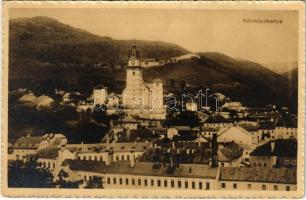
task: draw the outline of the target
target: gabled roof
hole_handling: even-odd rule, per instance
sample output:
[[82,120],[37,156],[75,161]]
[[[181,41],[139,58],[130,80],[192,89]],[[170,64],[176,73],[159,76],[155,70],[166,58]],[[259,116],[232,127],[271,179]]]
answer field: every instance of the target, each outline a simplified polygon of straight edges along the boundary
[[[258,147],[252,152],[249,154],[252,156],[270,156],[287,157],[291,157],[296,158],[297,156],[297,141],[294,139],[280,139],[278,140],[270,141]],[[273,143],[274,141],[274,148],[272,151],[272,147],[271,143]]]
[[297,182],[297,176],[296,169],[294,168],[278,168],[256,167],[247,167],[243,168],[237,167],[233,167],[235,168],[220,168],[220,180],[223,181],[235,181],[256,182],[278,183],[296,184]]
[[130,162],[126,161],[118,161],[111,164],[107,166],[104,162],[98,161],[71,160],[68,160],[64,162],[69,165],[71,170],[82,171],[111,174],[124,174],[133,175],[152,176],[181,177],[200,178],[204,178],[215,179],[217,175],[217,168],[212,168],[208,165],[192,164],[181,164],[171,173],[167,172],[168,167],[164,167],[163,164],[156,164],[149,162],[135,162],[134,167],[130,167]]
[[238,126],[234,125],[236,126],[232,126],[224,127],[220,128],[217,134],[219,136],[221,136],[227,132],[234,129],[236,132],[239,132],[249,136],[251,136],[251,133],[246,130],[243,128],[239,126]]

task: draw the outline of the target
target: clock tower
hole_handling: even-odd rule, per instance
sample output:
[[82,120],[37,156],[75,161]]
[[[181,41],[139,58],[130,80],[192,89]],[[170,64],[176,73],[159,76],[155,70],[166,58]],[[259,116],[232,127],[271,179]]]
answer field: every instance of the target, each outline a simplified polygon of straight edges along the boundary
[[141,62],[139,58],[137,56],[137,50],[135,44],[132,48],[131,55],[128,61],[128,64],[126,68],[126,87],[123,92],[123,101],[124,107],[128,109],[139,110],[149,107],[150,102],[149,101],[149,93],[150,91],[148,87],[146,86],[144,81],[142,77],[142,71]]

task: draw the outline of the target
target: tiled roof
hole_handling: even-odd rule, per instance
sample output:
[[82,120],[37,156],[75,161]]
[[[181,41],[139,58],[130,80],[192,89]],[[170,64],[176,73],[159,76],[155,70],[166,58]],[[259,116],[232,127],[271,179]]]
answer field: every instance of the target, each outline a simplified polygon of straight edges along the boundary
[[149,162],[135,162],[134,167],[130,167],[129,161],[119,161],[115,162],[108,166],[104,162],[98,161],[71,160],[67,160],[66,162],[70,167],[71,170],[93,172],[111,174],[126,174],[133,175],[156,176],[166,176],[173,177],[208,178],[215,179],[217,175],[217,168],[212,168],[208,165],[188,164],[181,164],[171,173],[167,172],[168,167],[164,167],[163,164],[156,164]]
[[236,181],[257,182],[279,183],[296,184],[297,178],[296,169],[292,168],[272,168],[260,167],[244,168],[236,167],[234,168],[220,168],[220,180],[223,181]]
[[33,137],[35,136],[31,136],[27,137],[21,137],[15,141],[14,148],[17,149],[38,149],[39,145],[43,139],[42,137],[37,136]]
[[[135,142],[133,143],[109,143],[108,147],[109,147],[110,151],[111,149],[114,153],[119,152],[127,152],[131,151],[138,152],[142,152],[148,149],[151,145],[151,143],[141,142]],[[106,151],[107,149],[107,144],[105,143],[100,143],[96,144],[70,144],[66,145],[66,148],[72,150],[76,151],[79,153],[89,153],[94,152],[101,153]]]
[[43,149],[42,149],[37,152],[37,157],[40,158],[55,159],[58,157],[58,148],[56,147],[48,147]]
[[[252,156],[271,156],[288,157],[292,157],[296,158],[297,156],[297,141],[294,139],[280,139],[278,140],[270,141],[258,147],[252,152],[249,154]],[[273,152],[271,143],[273,142],[275,143],[274,148]]]

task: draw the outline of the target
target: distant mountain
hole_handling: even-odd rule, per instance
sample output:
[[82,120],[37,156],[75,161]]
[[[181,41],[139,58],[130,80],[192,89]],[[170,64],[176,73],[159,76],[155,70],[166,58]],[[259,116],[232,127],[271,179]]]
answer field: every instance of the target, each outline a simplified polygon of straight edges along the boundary
[[248,105],[262,105],[266,104],[287,105],[291,103],[295,106],[295,102],[290,102],[289,86],[288,80],[282,76],[266,68],[259,64],[249,61],[237,60],[222,54],[210,52],[211,53],[201,53],[199,59],[195,58],[190,60],[186,60],[178,63],[170,64],[160,67],[154,67],[145,70],[144,75],[149,81],[154,77],[159,76],[165,83],[174,82],[169,79],[185,81],[188,85],[196,87],[207,88],[214,91],[218,91],[223,93],[230,97],[233,100],[241,101]]
[[32,18],[28,18],[14,19],[10,20],[9,34],[10,46],[10,55],[11,61],[17,62],[22,59],[36,61],[37,63],[64,64],[84,64],[91,65],[100,64],[112,67],[115,65],[125,64],[127,61],[129,52],[131,45],[135,43],[142,54],[141,57],[148,58],[162,59],[182,55],[189,52],[178,45],[159,41],[121,40],[114,40],[109,37],[103,37],[89,33],[89,32],[69,26],[51,18],[45,17],[34,17]]
[[[109,90],[121,93],[125,85],[125,70],[121,67],[126,65],[131,45],[136,43],[142,58],[164,59],[182,55],[190,52],[177,45],[163,42],[147,41],[114,40],[108,37],[103,37],[63,24],[56,20],[44,17],[36,17],[10,20],[9,43],[10,60],[9,65],[9,86],[10,90],[21,88],[28,88],[38,95],[45,94],[52,96],[55,88],[63,89],[69,91],[77,91],[89,94],[94,86],[101,84],[108,86]],[[170,63],[163,66],[148,68],[144,69],[144,77],[146,81],[150,81],[157,77],[161,78],[165,84],[165,90],[169,92],[175,89],[179,91],[208,88],[212,91],[222,92],[233,100],[237,100],[249,105],[263,105],[272,103],[278,105],[296,106],[296,97],[292,97],[289,88],[289,81],[284,77],[256,63],[252,62],[234,59],[220,53],[200,53],[198,58],[189,58],[176,63]]]
[[269,69],[279,74],[282,74],[288,71],[290,71],[298,67],[298,63],[294,61],[295,62],[276,62],[266,63],[262,65],[266,67]]

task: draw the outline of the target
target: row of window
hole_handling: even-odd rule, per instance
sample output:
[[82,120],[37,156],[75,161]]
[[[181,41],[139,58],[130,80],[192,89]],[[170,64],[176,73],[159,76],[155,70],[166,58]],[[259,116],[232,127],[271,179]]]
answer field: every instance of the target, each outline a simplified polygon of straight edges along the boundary
[[[177,184],[176,185],[174,180],[169,181],[167,180],[163,180],[149,179],[151,180],[145,179],[133,179],[135,178],[130,179],[126,178],[125,181],[125,185],[129,185],[129,184],[133,185],[144,186],[148,186],[155,187],[153,186],[162,187],[162,183],[163,185],[163,187],[168,187],[175,188],[175,186],[178,188],[183,188],[183,187],[187,189],[190,188],[189,183],[190,182],[186,181],[176,180]],[[123,183],[123,179],[121,178],[117,178],[113,178],[112,184],[118,184],[117,181],[117,179],[118,179],[119,184],[122,185]],[[191,182],[191,187],[192,189],[196,189],[196,182],[192,181],[194,182]],[[203,189],[203,184],[202,182],[198,182],[198,189]],[[205,189],[209,190],[210,188],[210,183],[208,182],[206,183],[206,187]],[[108,177],[107,179],[107,183],[110,184],[111,184],[111,178]]]
[[[284,160],[283,164],[288,165],[296,165],[296,160],[291,160],[285,159],[287,160]],[[268,165],[265,163],[260,163],[262,162],[257,163],[255,162],[254,161],[253,166],[260,166],[258,167],[262,166],[265,167]]]
[[[228,186],[232,189],[237,189],[237,183],[233,183],[229,185],[231,185],[232,186]],[[263,190],[267,190],[267,185],[263,184],[261,186],[262,191]],[[276,190],[280,190],[279,189],[278,185],[273,185],[273,190],[278,191]],[[227,187],[226,183],[221,183],[221,188],[224,189]],[[247,189],[252,189],[252,184],[247,184]],[[286,187],[286,191],[290,191],[290,186],[287,185]]]
[[[210,183],[208,182],[205,183],[205,189],[203,183],[204,182],[198,182],[192,181],[191,184],[187,181],[177,180],[171,180],[149,179],[122,178],[118,178],[114,177],[114,178],[107,177],[106,180],[107,184],[122,185],[126,185],[152,187],[165,187],[176,188],[195,189],[204,189],[209,190],[210,188]],[[84,176],[85,181],[87,180],[87,176]],[[91,177],[88,178],[91,179]]]
[[[78,159],[83,160],[88,160],[99,161],[103,161],[103,156],[87,156],[83,155],[85,156],[78,156]],[[116,160],[114,161],[120,160],[124,160],[129,161],[130,159],[130,155],[116,155],[114,159]]]

